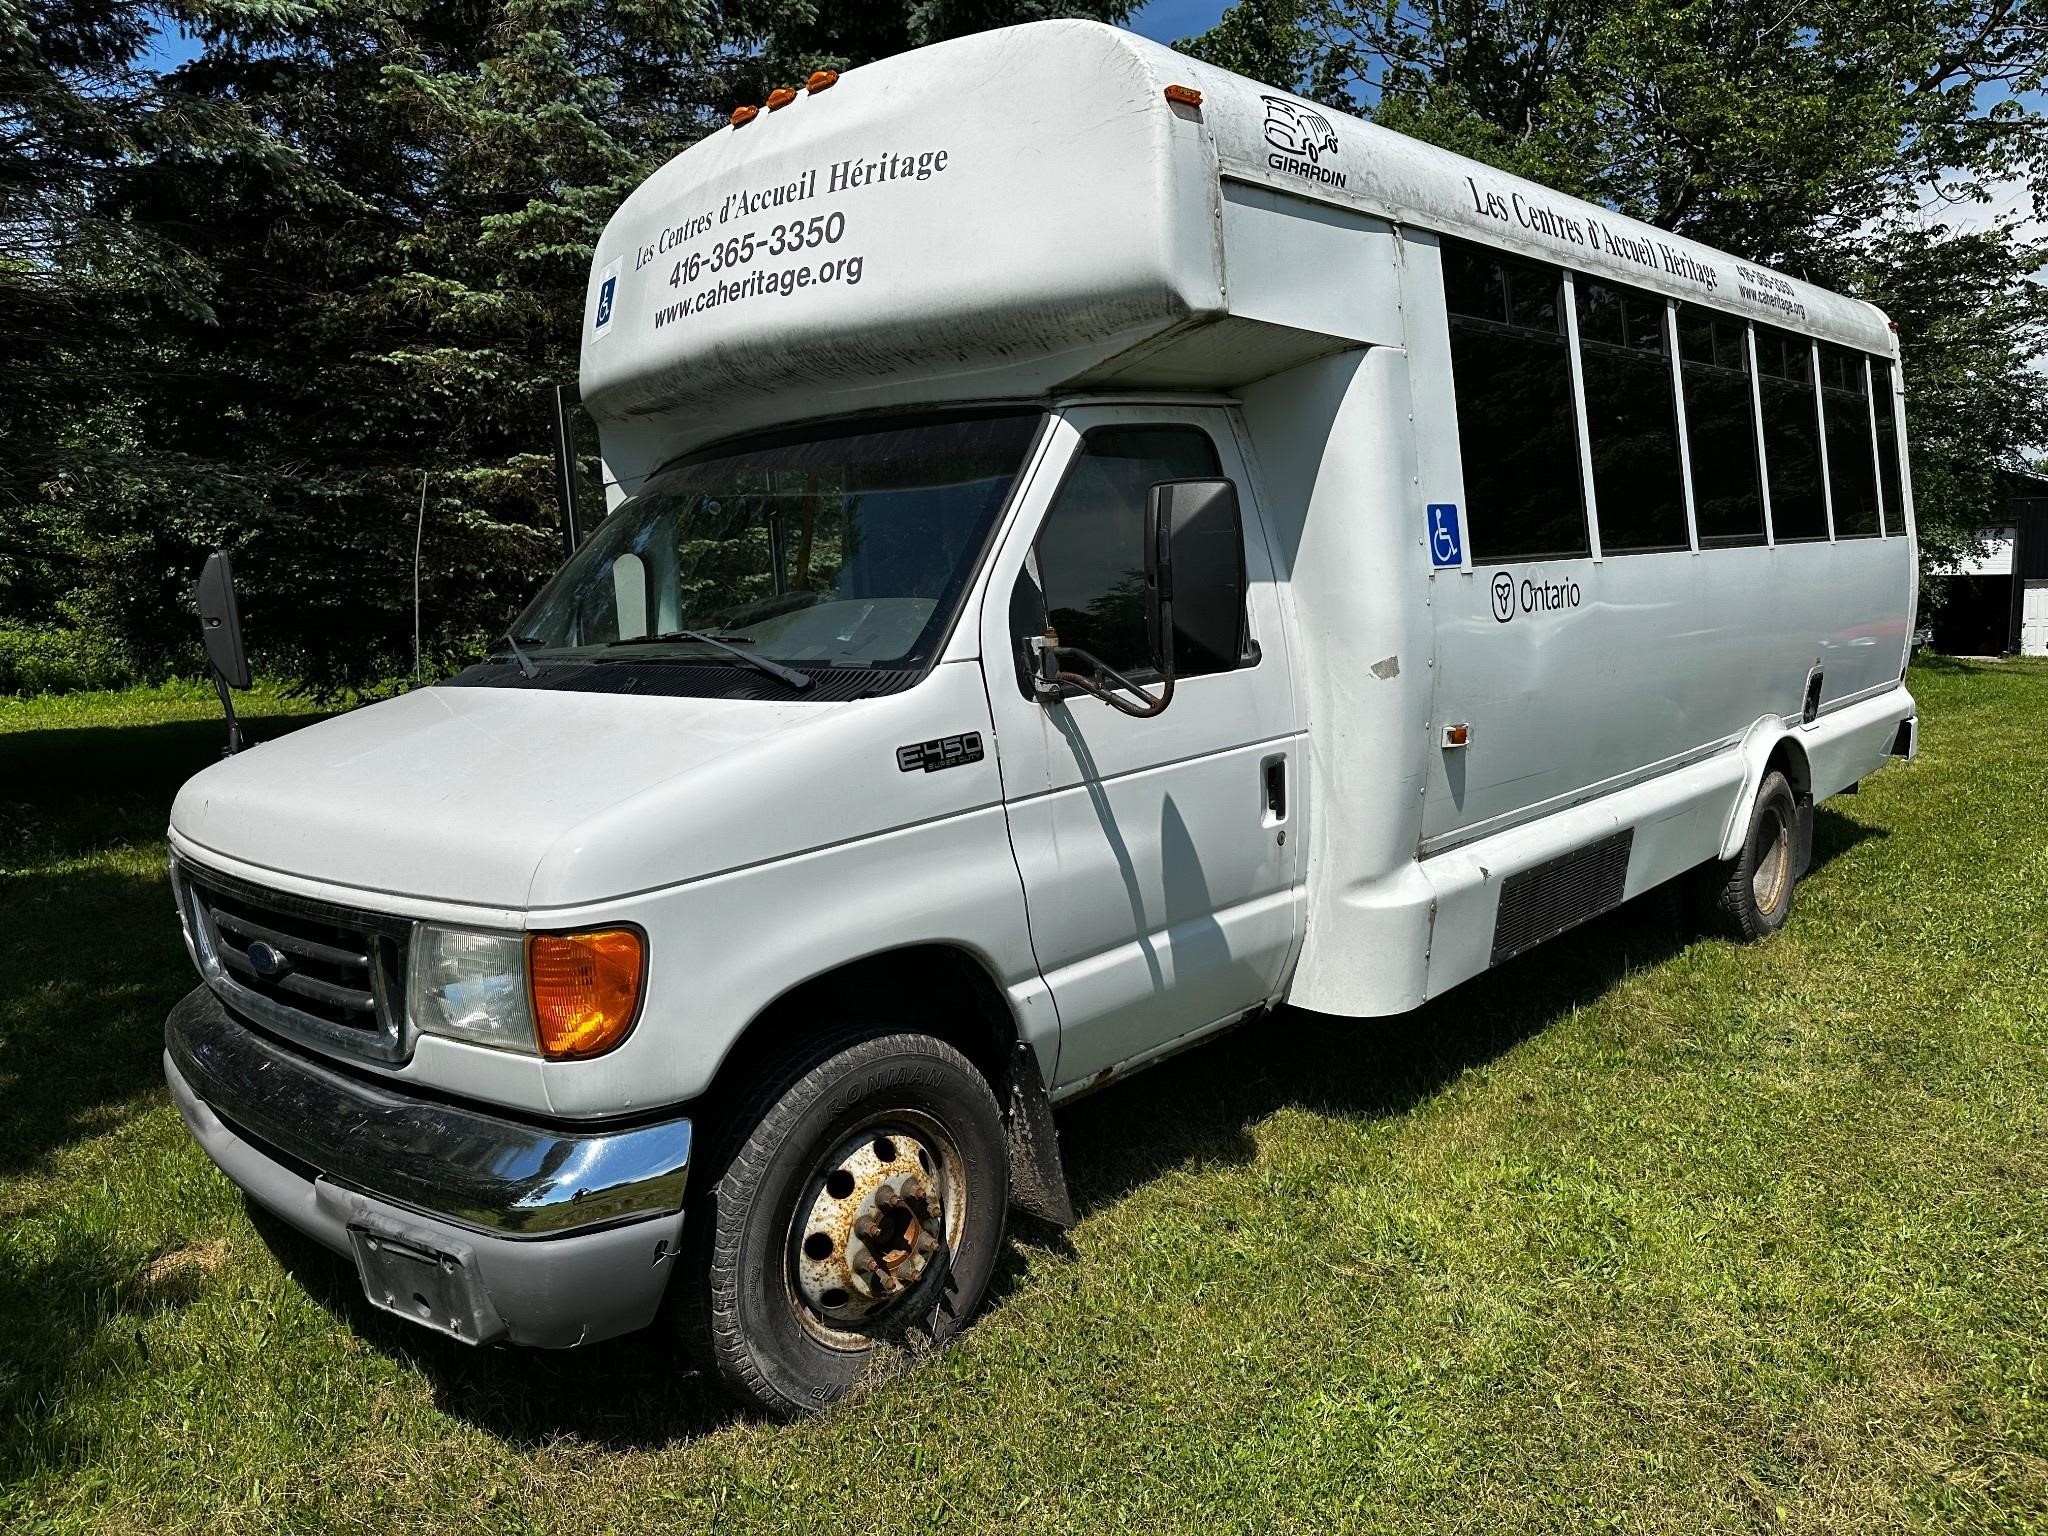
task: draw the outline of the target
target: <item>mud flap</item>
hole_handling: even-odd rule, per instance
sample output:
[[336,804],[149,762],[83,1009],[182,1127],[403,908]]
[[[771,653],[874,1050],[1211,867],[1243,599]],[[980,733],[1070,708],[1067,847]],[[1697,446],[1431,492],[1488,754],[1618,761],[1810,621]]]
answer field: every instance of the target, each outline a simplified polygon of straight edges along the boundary
[[1815,805],[1812,793],[1794,793],[1797,810],[1794,834],[1794,879],[1803,878],[1811,867],[1815,825]]
[[1064,1173],[1050,1102],[1033,1048],[1019,1040],[1013,1051],[1007,1121],[1010,1171],[1010,1202],[1015,1208],[1064,1230],[1073,1226],[1076,1220]]

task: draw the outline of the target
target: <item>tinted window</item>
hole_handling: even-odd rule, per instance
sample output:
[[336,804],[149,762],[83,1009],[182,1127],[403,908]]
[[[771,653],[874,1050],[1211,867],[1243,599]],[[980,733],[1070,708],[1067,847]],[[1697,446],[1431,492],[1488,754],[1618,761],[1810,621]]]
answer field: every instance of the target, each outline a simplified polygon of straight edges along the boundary
[[1593,473],[1595,511],[1604,554],[1689,548],[1672,373],[1666,346],[1663,298],[1602,279],[1580,276],[1575,280],[1584,388]]
[[1443,250],[1454,388],[1463,466],[1471,558],[1478,563],[1589,554],[1559,270],[1446,238]]
[[[1122,673],[1143,673],[1160,665],[1148,644],[1143,526],[1148,490],[1158,481],[1219,476],[1220,468],[1214,444],[1205,432],[1190,426],[1102,427],[1088,433],[1037,536],[1036,559],[1048,623],[1062,645],[1081,648]],[[1207,660],[1177,653],[1177,672],[1184,677],[1224,669],[1214,657]]]
[[1680,304],[1678,312],[1679,345],[1696,526],[1702,548],[1764,543],[1765,533],[1756,448],[1756,430],[1745,322],[1696,305]]
[[1906,529],[1901,473],[1901,446],[1896,415],[1895,374],[1888,360],[1872,358],[1871,367],[1875,395],[1879,477],[1882,490],[1882,510],[1886,528],[1889,532],[1902,533]]
[[1871,414],[1866,364],[1863,355],[1825,342],[1819,348],[1830,496],[1836,538],[1873,537],[1880,535],[1875,459],[1870,430]]
[[1805,338],[1759,324],[1755,330],[1769,492],[1774,535],[1778,542],[1825,539],[1828,534],[1818,443],[1818,423],[1811,343]]

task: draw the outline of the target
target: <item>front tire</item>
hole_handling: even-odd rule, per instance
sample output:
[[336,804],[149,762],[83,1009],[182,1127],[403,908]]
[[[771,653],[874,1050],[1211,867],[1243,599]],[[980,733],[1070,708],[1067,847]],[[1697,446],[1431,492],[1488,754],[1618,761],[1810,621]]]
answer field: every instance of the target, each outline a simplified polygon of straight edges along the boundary
[[1008,1196],[1008,1148],[999,1106],[986,1080],[959,1051],[929,1036],[873,1029],[841,1033],[771,1077],[738,1118],[710,1194],[686,1223],[692,1263],[677,1280],[693,1288],[683,1309],[692,1352],[742,1404],[785,1420],[821,1410],[847,1393],[876,1365],[942,1343],[963,1327],[986,1293],[1002,1240]]
[[1786,923],[1800,870],[1800,810],[1797,797],[1785,775],[1774,770],[1764,776],[1752,808],[1740,855],[1734,860],[1707,866],[1703,874],[1706,913],[1711,926],[1726,936],[1747,943],[1760,942]]

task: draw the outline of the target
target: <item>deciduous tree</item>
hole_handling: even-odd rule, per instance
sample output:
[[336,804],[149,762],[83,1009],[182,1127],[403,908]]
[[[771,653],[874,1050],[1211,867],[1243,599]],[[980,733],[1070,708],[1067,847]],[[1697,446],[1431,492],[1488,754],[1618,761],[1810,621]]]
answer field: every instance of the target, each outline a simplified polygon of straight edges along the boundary
[[2002,518],[1999,470],[2019,467],[2048,442],[2048,401],[2039,364],[2048,348],[2048,291],[2032,279],[2045,254],[2014,218],[1988,219],[1982,209],[1999,193],[2035,211],[2048,191],[2048,129],[2038,94],[2048,67],[2048,16],[2024,0],[1559,0],[1239,0],[1192,51],[1642,219],[1878,303],[1900,326],[1920,533],[1930,562],[1950,557],[1979,526]]

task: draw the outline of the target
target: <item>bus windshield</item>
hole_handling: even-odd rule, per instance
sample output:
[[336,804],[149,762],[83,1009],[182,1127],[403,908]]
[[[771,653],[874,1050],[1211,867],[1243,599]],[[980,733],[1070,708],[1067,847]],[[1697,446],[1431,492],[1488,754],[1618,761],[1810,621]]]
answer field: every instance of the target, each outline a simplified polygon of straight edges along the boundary
[[534,661],[675,659],[720,661],[747,670],[730,652],[684,632],[712,637],[753,657],[803,668],[921,669],[932,661],[1024,460],[1041,413],[1019,411],[875,425],[849,425],[696,456],[652,476],[640,492],[611,512],[520,618],[511,636]]

